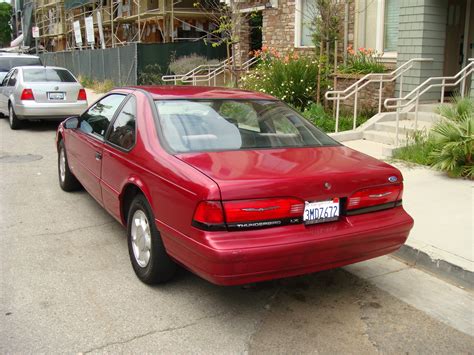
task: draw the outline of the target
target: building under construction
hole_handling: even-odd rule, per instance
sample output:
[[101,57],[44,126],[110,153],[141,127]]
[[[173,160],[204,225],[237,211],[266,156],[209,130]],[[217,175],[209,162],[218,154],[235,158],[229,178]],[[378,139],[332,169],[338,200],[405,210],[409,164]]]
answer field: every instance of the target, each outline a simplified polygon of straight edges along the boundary
[[89,48],[111,48],[132,43],[163,43],[181,41],[190,41],[205,37],[212,29],[213,24],[209,20],[205,12],[193,6],[194,0],[47,0],[36,0],[35,19],[36,25],[39,29],[39,45],[49,52]]

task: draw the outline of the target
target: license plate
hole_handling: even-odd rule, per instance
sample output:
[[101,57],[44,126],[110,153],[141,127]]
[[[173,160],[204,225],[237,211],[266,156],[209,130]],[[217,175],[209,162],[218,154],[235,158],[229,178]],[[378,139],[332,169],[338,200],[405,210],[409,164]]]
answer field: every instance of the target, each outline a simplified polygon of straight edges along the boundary
[[313,224],[334,221],[339,219],[340,207],[339,198],[335,198],[332,200],[327,201],[311,202],[305,202],[305,207],[304,211],[303,220],[305,224]]
[[49,92],[48,95],[49,100],[64,100],[65,96],[65,93],[63,92]]

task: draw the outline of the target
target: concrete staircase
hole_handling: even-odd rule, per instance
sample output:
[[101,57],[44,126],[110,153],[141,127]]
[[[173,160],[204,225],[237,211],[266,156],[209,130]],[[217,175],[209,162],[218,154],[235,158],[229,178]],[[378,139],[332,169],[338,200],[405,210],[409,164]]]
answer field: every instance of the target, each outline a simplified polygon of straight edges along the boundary
[[416,132],[423,132],[428,133],[435,123],[442,118],[435,112],[439,104],[425,104],[419,105],[418,112],[418,119],[415,124],[416,113],[412,109],[407,112],[400,113],[399,128],[399,147],[396,146],[396,112],[385,112],[377,114],[355,130],[336,133],[331,134],[332,137],[346,145],[351,146],[368,154],[376,156],[380,158],[392,156],[394,150],[401,146],[405,146]]

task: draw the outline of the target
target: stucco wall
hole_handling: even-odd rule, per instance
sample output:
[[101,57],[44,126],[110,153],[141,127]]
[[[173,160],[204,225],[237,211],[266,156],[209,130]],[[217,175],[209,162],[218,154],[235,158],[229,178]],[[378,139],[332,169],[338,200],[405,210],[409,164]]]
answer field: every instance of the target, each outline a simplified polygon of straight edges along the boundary
[[[398,66],[412,58],[418,57],[433,58],[433,62],[419,64],[404,77],[403,82],[403,88],[404,94],[408,93],[425,80],[432,76],[443,76],[444,54],[445,38],[446,34],[447,0],[400,0],[400,16],[398,46]],[[423,97],[423,100],[434,100],[439,98],[439,90],[434,90]]]

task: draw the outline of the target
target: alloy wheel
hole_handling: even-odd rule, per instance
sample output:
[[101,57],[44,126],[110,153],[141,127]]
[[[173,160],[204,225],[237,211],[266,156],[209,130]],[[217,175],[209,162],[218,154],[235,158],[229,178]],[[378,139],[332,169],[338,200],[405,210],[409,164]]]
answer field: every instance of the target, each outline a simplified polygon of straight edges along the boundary
[[135,259],[138,265],[143,268],[147,266],[150,260],[151,252],[151,234],[150,227],[148,219],[146,215],[142,210],[139,209],[135,211],[132,220],[131,230],[132,244],[132,248]]

